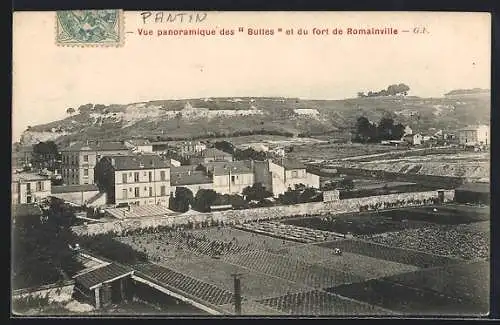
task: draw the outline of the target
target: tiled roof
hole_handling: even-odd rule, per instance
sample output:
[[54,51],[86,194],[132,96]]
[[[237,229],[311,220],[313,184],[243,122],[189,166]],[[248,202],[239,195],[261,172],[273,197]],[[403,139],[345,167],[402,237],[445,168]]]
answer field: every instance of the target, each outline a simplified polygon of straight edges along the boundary
[[78,284],[89,290],[98,285],[109,281],[114,279],[119,278],[126,276],[134,271],[130,268],[129,268],[113,263],[108,265],[86,273],[80,275],[75,278],[77,284]]
[[82,185],[75,185],[57,186],[53,186],[51,187],[51,191],[53,194],[62,193],[80,192],[97,191],[99,190],[97,186],[94,184],[84,184]]
[[120,142],[103,142],[97,141],[99,142],[78,142],[71,145],[67,147],[62,149],[61,151],[115,151],[119,150],[128,151],[127,147],[124,143]]
[[12,174],[12,182],[25,181],[23,182],[30,181],[36,181],[49,180],[49,178],[33,173],[24,172],[22,173],[16,173]]
[[171,176],[170,180],[172,186],[193,185],[196,184],[212,184],[212,179],[206,175],[204,171],[200,171],[182,172],[171,172]]
[[169,162],[156,155],[128,155],[126,156],[109,156],[105,158],[110,159],[114,159],[114,166],[115,170],[129,170],[152,169],[169,168],[171,167]]
[[249,162],[245,161],[236,161],[234,162],[211,162],[202,164],[207,170],[216,176],[225,175],[229,175],[229,173],[234,174],[247,174],[252,173],[252,169],[249,166]]
[[304,164],[298,161],[287,158],[281,158],[283,159],[278,158],[277,159],[273,159],[273,163],[274,163],[285,168],[285,170],[290,170],[305,169],[306,167]]
[[490,193],[490,183],[466,183],[455,190],[458,191],[465,191],[469,192],[486,193]]

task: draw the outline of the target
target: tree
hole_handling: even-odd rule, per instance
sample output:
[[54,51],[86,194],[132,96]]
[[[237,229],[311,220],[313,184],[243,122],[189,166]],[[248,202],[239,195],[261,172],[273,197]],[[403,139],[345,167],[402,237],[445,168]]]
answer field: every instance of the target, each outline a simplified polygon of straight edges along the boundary
[[232,143],[231,143],[227,141],[218,141],[214,143],[214,147],[219,150],[232,154],[234,154],[235,149]]
[[366,97],[365,93],[363,92],[358,92],[357,95],[357,97],[362,98],[362,97]]
[[66,112],[68,114],[71,116],[72,115],[75,113],[75,109],[71,107],[67,109]]
[[214,190],[208,189],[200,189],[195,196],[194,205],[198,211],[203,212],[209,212],[211,207],[217,198],[217,194]]
[[249,186],[243,189],[242,194],[246,197],[247,201],[255,200],[260,201],[268,197],[269,197],[273,196],[271,192],[266,190],[261,183],[256,183],[251,186]]
[[353,179],[349,177],[346,177],[342,179],[340,183],[340,186],[345,189],[350,191],[350,190],[354,189],[354,184]]
[[46,168],[52,171],[56,170],[56,162],[59,157],[59,151],[57,145],[52,141],[45,142],[40,142],[33,146],[33,160],[35,164],[38,168]]
[[90,104],[81,105],[78,109],[78,111],[80,114],[85,113],[90,113],[92,110],[94,106],[93,104],[89,103]]
[[175,196],[171,198],[171,202],[172,204],[170,205],[172,210],[180,212],[185,212],[189,210],[190,205],[192,205],[194,200],[194,196],[192,192],[189,188],[183,187],[177,187],[176,189]]

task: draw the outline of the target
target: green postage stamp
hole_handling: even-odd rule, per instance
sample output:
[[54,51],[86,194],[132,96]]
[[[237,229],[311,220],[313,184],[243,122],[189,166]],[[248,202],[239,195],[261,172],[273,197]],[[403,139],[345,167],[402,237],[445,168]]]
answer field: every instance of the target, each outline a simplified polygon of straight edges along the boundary
[[79,46],[83,47],[92,46],[113,46],[115,47],[123,45],[124,37],[124,25],[123,10],[113,9],[111,10],[82,10],[60,11],[56,12],[56,44],[62,46]]

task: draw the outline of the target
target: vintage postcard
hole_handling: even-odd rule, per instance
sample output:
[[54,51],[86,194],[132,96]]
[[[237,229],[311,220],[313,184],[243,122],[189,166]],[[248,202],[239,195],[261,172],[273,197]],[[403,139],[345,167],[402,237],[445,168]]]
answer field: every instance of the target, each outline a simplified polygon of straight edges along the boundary
[[128,11],[113,9],[13,13],[13,80],[11,201],[12,205],[12,316],[105,316],[184,315],[376,317],[452,316],[473,319],[490,314],[490,121],[491,17],[489,13],[379,12],[224,12]]

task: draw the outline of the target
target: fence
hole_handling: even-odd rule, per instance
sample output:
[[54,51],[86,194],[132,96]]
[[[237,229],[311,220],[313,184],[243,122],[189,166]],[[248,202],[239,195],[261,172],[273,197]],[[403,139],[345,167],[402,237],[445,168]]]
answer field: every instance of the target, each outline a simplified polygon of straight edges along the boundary
[[[257,221],[279,219],[294,216],[349,213],[360,211],[360,207],[387,203],[394,203],[398,202],[403,205],[405,201],[425,200],[438,198],[438,191],[427,191],[425,192],[402,193],[360,198],[349,199],[329,202],[317,202],[307,203],[285,206],[279,206],[240,210],[219,211],[207,213],[193,212],[173,216],[159,217],[147,217],[132,219],[124,219],[105,223],[76,226],[72,228],[73,232],[78,235],[94,235],[112,232],[119,233],[145,228],[153,228],[161,226],[171,227],[180,226],[185,226],[191,224],[198,228],[202,222],[222,222],[225,224],[239,224],[252,221]],[[444,195],[445,202],[453,200],[454,190],[445,190]]]

